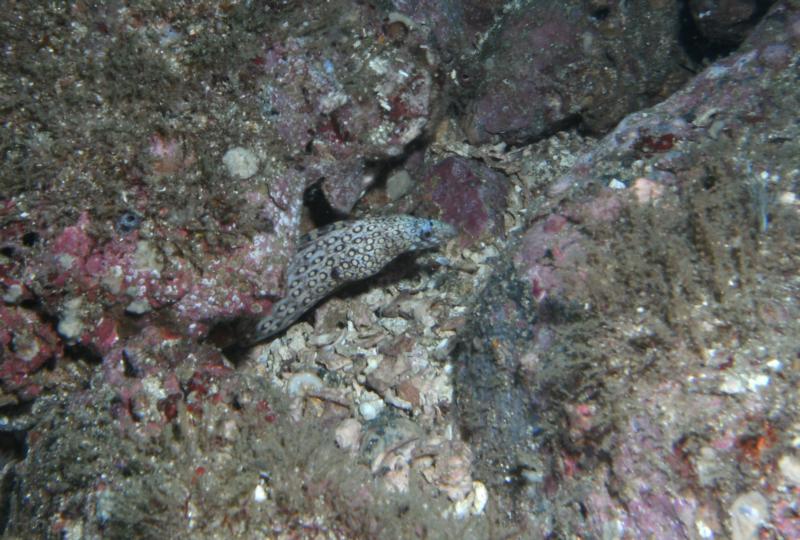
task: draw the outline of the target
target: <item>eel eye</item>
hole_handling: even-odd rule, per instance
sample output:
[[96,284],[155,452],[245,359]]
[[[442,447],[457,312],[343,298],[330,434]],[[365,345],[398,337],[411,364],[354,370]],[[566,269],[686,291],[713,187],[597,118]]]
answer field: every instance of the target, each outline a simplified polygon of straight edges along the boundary
[[429,222],[425,223],[420,232],[420,237],[423,239],[427,239],[431,237],[433,233],[433,226],[432,222],[428,221]]

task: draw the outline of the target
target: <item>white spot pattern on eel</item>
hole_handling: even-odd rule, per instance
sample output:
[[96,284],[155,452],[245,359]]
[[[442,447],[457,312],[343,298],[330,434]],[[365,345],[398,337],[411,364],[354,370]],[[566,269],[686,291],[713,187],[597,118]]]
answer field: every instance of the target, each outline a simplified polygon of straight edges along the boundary
[[455,229],[450,225],[440,221],[403,215],[396,215],[352,221],[341,221],[312,231],[301,240],[297,252],[288,267],[287,290],[286,296],[273,305],[272,314],[252,322],[245,322],[239,329],[239,337],[242,343],[247,346],[266,339],[285,329],[321,300],[343,285],[375,275],[399,255],[408,252],[437,247],[456,235]]

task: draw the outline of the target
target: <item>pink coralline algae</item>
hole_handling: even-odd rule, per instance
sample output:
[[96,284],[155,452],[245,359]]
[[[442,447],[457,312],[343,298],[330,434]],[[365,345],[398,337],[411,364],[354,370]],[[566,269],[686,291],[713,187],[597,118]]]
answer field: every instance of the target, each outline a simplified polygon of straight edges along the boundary
[[41,384],[34,376],[37,371],[50,360],[62,354],[62,343],[53,329],[41,321],[33,311],[17,306],[0,305],[0,349],[2,353],[0,365],[0,377],[3,392],[18,394],[19,399],[26,400],[35,397],[41,390]]
[[[370,34],[364,39],[360,28],[352,39],[358,43],[357,48],[316,47],[299,38],[271,41],[262,53],[254,59],[250,73],[262,86],[260,99],[265,121],[276,131],[287,153],[302,162],[306,184],[319,181],[328,203],[339,212],[348,213],[374,178],[366,166],[367,162],[402,154],[407,145],[422,134],[431,120],[433,102],[438,90],[432,72],[435,67],[435,56],[431,52],[423,62],[412,50],[423,45],[427,35],[421,28],[406,35],[401,42],[382,38],[382,22],[370,13],[365,15]],[[345,36],[354,30],[345,25],[339,32]]]
[[514,261],[519,271],[530,284],[532,296],[540,301],[549,296],[564,294],[568,290],[580,289],[582,274],[579,263],[585,258],[585,251],[582,246],[586,239],[576,224],[570,223],[564,215],[554,214],[543,221],[536,224],[525,234]]
[[459,157],[449,157],[433,165],[426,173],[420,184],[418,197],[426,208],[443,220],[457,227],[462,234],[462,243],[472,244],[491,235],[503,234],[503,220],[509,182],[505,176],[478,162]]
[[[32,380],[28,376],[37,372],[45,363],[63,357],[63,344],[80,345],[99,357],[109,354],[122,341],[122,326],[131,324],[130,317],[140,318],[132,324],[145,327],[158,321],[161,313],[169,313],[170,327],[186,336],[203,337],[214,321],[232,317],[244,311],[257,312],[267,309],[271,302],[258,291],[280,294],[281,276],[280,254],[290,243],[257,236],[254,245],[245,245],[224,257],[208,257],[205,268],[199,268],[184,257],[166,254],[160,245],[134,228],[100,240],[95,236],[98,224],[84,211],[74,224],[64,227],[50,240],[44,240],[47,249],[28,250],[0,267],[3,298],[7,305],[1,307],[4,388],[26,398],[34,391],[24,389]],[[36,309],[18,304],[37,298]],[[58,318],[57,324],[51,323],[52,317]]]

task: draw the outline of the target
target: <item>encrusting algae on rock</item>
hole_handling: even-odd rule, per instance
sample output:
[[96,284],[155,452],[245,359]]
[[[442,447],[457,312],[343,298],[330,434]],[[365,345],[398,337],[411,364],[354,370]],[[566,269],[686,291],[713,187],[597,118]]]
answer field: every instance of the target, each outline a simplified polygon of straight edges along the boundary
[[239,336],[243,345],[248,346],[268,338],[288,327],[318,302],[343,285],[375,275],[394,259],[404,253],[438,247],[456,235],[456,230],[450,225],[441,221],[404,215],[397,215],[352,221],[342,221],[314,230],[302,239],[297,252],[288,268],[287,295],[274,305],[271,314],[255,321],[244,322],[239,329]]

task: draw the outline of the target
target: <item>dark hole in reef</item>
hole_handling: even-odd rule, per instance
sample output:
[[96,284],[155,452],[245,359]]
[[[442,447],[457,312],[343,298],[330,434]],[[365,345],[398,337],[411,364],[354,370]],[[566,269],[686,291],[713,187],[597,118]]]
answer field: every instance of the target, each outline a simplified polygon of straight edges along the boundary
[[[24,460],[28,453],[28,446],[26,442],[26,438],[28,434],[27,430],[30,426],[25,423],[18,429],[14,429],[7,431],[0,431],[0,470],[4,467],[7,462]],[[17,405],[10,405],[0,408],[0,414],[7,418],[19,417],[30,414],[32,409],[31,402]]]
[[312,184],[304,191],[303,198],[303,202],[307,209],[310,217],[316,227],[321,227],[335,221],[339,218],[338,213],[333,209],[325,196],[322,185],[326,178],[321,178]]
[[138,410],[134,407],[134,402],[131,398],[127,404],[126,410],[130,417],[134,423],[140,423],[143,418],[142,412]]
[[[0,470],[5,469],[7,464],[20,461],[26,457],[28,449],[27,440],[27,429],[32,426],[33,421],[29,420],[32,409],[32,401],[20,404],[14,404],[0,407],[0,415],[8,419],[0,433]],[[11,498],[15,481],[15,471],[10,466],[0,480],[0,537],[5,532],[10,514],[10,508]]]
[[[21,431],[13,431],[15,432],[0,433],[0,468],[4,468],[7,463],[24,459],[27,449],[25,442],[26,433]],[[8,521],[10,516],[12,495],[15,479],[15,471],[10,467],[0,480],[0,535],[4,534],[8,525]]]
[[139,472],[127,463],[124,464],[120,465],[118,469],[121,474],[126,478],[133,476]]
[[0,432],[0,461],[3,466],[9,462],[24,459],[27,453],[27,446],[25,442],[27,431],[19,430],[5,432]]
[[24,234],[22,238],[22,242],[25,247],[31,247],[38,243],[42,239],[38,233],[32,231]]
[[578,504],[580,513],[584,520],[588,519],[589,515],[589,512],[586,506],[583,502],[579,501]]
[[[380,189],[385,188],[387,178],[394,170],[403,165],[414,152],[424,149],[430,142],[428,138],[421,136],[405,145],[400,155],[378,160],[365,160],[364,169],[373,175],[374,179],[369,189]],[[326,197],[323,187],[326,178],[322,177],[306,188],[303,197],[303,203],[315,227],[321,227],[342,219],[343,215],[332,207]],[[303,169],[298,169],[301,173]]]
[[380,160],[369,160],[365,162],[365,169],[373,175],[374,179],[368,190],[381,189],[385,189],[387,178],[399,168],[405,165],[410,156],[416,152],[424,150],[430,144],[430,139],[425,136],[420,136],[405,145],[401,154]]
[[74,359],[80,359],[93,364],[98,364],[102,363],[102,357],[99,353],[87,346],[80,344],[75,344],[73,345],[66,346],[64,350],[65,356]]
[[551,324],[564,324],[569,322],[573,322],[580,319],[580,307],[576,305],[550,298],[545,298],[539,305],[538,314],[541,321]]
[[693,62],[700,63],[707,61],[713,61],[729,54],[737,48],[738,44],[726,44],[714,42],[705,37],[701,32],[692,16],[688,1],[682,0],[681,4],[679,17],[680,23],[678,37],[678,42]]
[[702,187],[707,191],[711,190],[715,188],[718,182],[718,178],[713,175],[706,175],[702,180]]
[[224,348],[220,349],[223,356],[233,364],[237,366],[244,362],[250,349],[235,343]]
[[597,21],[601,21],[606,19],[610,15],[611,9],[607,7],[602,7],[591,11],[590,16]]
[[43,367],[46,371],[50,371],[51,372],[55,370],[57,363],[57,358],[54,354],[44,362]]
[[5,245],[0,248],[0,254],[8,258],[13,258],[16,252],[17,251],[15,247],[11,245]]
[[122,355],[123,363],[123,372],[126,377],[131,378],[143,378],[144,373],[134,355],[123,349]]
[[560,132],[576,129],[583,134],[595,135],[598,132],[589,128],[586,121],[590,116],[587,110],[582,112],[569,115],[557,122],[552,123],[550,128],[541,132],[528,137],[522,138],[515,143],[515,147],[519,147],[535,143],[548,138]]
[[231,403],[232,408],[237,411],[242,411],[244,408],[239,398],[239,396],[234,396],[233,400]]

